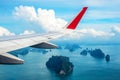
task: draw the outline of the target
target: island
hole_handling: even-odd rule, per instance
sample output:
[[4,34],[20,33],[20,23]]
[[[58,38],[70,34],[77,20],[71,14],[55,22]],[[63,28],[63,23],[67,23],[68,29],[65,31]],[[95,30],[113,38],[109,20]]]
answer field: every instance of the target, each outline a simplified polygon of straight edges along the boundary
[[[84,50],[80,52],[80,54],[86,56],[89,52],[90,56],[91,56],[97,59],[104,59],[105,57],[105,56],[104,52],[100,49],[93,49],[95,50],[86,48],[85,50],[84,48]],[[108,55],[107,59],[109,57]]]
[[59,75],[63,75],[64,76],[69,74],[72,73],[74,65],[69,61],[69,57],[63,56],[53,56],[50,58],[49,59],[46,63],[47,68],[52,71],[53,71],[57,74]]
[[106,56],[105,55],[102,51],[101,49],[97,49],[89,51],[90,55],[95,58],[102,59]]

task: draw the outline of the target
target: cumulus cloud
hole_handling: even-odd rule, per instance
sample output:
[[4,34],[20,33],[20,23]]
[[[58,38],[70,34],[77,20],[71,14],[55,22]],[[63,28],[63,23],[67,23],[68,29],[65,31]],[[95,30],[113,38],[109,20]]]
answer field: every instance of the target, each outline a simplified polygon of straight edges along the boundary
[[23,35],[32,34],[35,34],[35,31],[33,31],[25,30],[24,32],[19,35]]
[[90,35],[94,37],[101,36],[105,37],[103,36],[109,36],[109,34],[103,31],[95,31],[97,30],[90,28],[92,29],[83,29],[78,31],[82,33],[85,35]]
[[[63,19],[56,17],[55,12],[55,11],[51,9],[51,10],[44,9],[38,8],[36,11],[34,7],[30,6],[19,6],[15,8],[14,12],[14,16],[19,19],[21,19],[26,21],[35,23],[41,26],[44,30],[51,31],[56,31],[62,29],[67,23],[68,22]],[[91,28],[86,29],[84,28],[80,30],[75,30],[77,31],[71,32],[73,33],[68,35],[70,36],[65,36],[64,39],[68,39],[70,38],[76,41],[76,39],[82,42],[86,42],[90,43],[93,42],[91,43],[108,42],[106,43],[116,42],[114,41],[118,42],[118,38],[120,38],[120,35],[117,34],[120,34],[120,28],[118,27],[114,27],[110,29],[112,31],[108,32],[102,31]],[[120,14],[117,12],[103,12],[93,11],[93,13],[91,11],[91,14],[87,15],[90,18],[101,19],[101,17],[102,16],[102,18],[104,17],[105,18],[109,18],[111,16],[113,18],[117,17]],[[35,33],[32,31],[24,31],[26,32],[22,33],[23,34]],[[100,15],[102,15],[100,16],[95,16],[94,14]],[[112,14],[116,14],[117,15],[112,15]],[[103,16],[104,15],[106,16]]]
[[12,14],[14,14],[16,18],[18,18],[28,21],[35,21],[37,19],[37,15],[35,10],[34,7],[30,6],[32,7],[24,6],[18,6],[20,7],[15,7],[15,12]]
[[55,14],[54,10],[51,9],[51,10],[44,9],[38,8],[36,11],[34,7],[30,6],[18,6],[20,7],[15,7],[15,11],[13,13],[16,18],[22,19],[28,21],[33,22],[40,25],[44,30],[50,31],[54,31],[59,30],[63,28],[67,22],[64,20],[60,18],[57,18]]
[[0,27],[0,36],[8,36],[15,35],[15,34],[11,32],[7,29],[1,26]]
[[77,39],[85,38],[89,38],[87,37],[92,38],[106,38],[114,36],[114,33],[112,32],[99,31],[91,28],[90,29],[86,29],[76,30],[71,33],[70,33],[68,37],[71,37],[73,39],[79,38]]
[[92,29],[94,28],[85,29],[85,28],[80,30],[76,30],[76,31],[70,33],[69,36],[66,36],[61,39],[66,41],[66,43],[70,41],[71,42],[72,40],[72,43],[76,43],[87,44],[115,44],[113,43],[117,44],[120,43],[119,41],[120,39],[120,30],[119,32],[120,28],[120,27],[112,27],[110,32],[108,32]]
[[[11,32],[7,29],[1,26],[0,27],[0,36],[13,36],[17,34]],[[24,32],[19,34],[20,35],[35,34],[35,31],[33,31],[25,30]]]

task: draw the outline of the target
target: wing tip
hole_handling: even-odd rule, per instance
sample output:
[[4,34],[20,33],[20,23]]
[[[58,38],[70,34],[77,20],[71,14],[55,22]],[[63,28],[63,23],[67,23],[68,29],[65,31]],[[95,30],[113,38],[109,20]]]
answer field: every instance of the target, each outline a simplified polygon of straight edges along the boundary
[[84,6],[86,7],[83,7],[83,8],[76,17],[72,20],[70,24],[68,24],[67,29],[72,29],[72,30],[76,29],[76,28],[78,24],[82,18],[88,7]]
[[83,8],[83,9],[87,9],[89,7],[86,6],[84,7]]

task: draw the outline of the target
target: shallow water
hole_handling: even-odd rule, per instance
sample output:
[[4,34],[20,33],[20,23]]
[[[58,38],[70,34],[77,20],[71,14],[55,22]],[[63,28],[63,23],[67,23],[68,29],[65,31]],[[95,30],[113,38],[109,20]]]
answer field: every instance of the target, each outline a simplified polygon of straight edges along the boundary
[[[120,45],[88,45],[86,46],[80,46],[84,49],[85,48],[93,48],[91,49],[100,48],[105,54],[109,54],[111,58],[110,62],[108,64],[103,58],[102,60],[94,58],[88,54],[87,56],[80,55],[80,51],[81,53],[82,49],[76,49],[75,51],[71,52],[69,50],[65,49],[55,49],[51,51],[47,50],[49,51],[45,54],[40,53],[42,52],[31,51],[26,55],[25,56],[19,55],[19,57],[25,60],[25,63],[21,65],[6,65],[0,64],[0,80],[35,80],[120,80]],[[57,76],[54,72],[50,72],[46,67],[45,65],[46,61],[53,55],[59,55],[66,56],[70,58],[70,60],[74,65],[73,73],[70,75],[65,77],[61,77]]]

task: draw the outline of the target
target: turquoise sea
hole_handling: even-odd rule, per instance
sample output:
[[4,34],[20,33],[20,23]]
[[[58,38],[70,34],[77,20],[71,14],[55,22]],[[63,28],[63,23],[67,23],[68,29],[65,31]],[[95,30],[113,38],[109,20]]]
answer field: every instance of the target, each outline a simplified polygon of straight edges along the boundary
[[[120,80],[120,45],[80,45],[82,48],[83,49],[79,48],[75,50],[76,51],[71,52],[67,49],[65,49],[62,47],[64,49],[60,49],[46,50],[46,53],[42,53],[42,52],[30,50],[28,54],[24,55],[19,55],[17,56],[25,60],[24,64],[20,65],[6,65],[0,64],[0,80]],[[69,57],[70,61],[74,64],[74,68],[72,74],[69,75],[65,77],[60,77],[53,72],[51,72],[47,69],[45,64],[52,55],[60,55]],[[105,60],[106,59],[98,59],[94,58],[88,54],[87,56],[80,55],[81,50],[86,48],[92,49],[99,48],[106,54],[109,54],[110,56],[110,62],[107,63]]]

